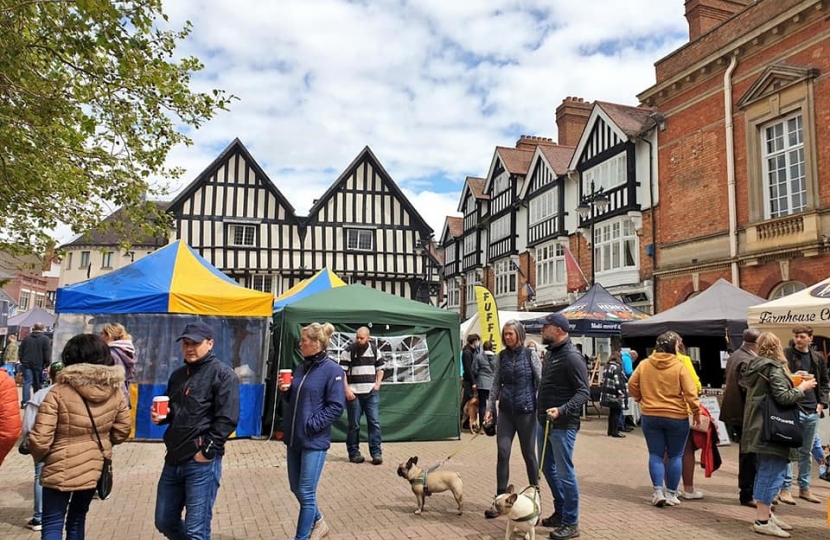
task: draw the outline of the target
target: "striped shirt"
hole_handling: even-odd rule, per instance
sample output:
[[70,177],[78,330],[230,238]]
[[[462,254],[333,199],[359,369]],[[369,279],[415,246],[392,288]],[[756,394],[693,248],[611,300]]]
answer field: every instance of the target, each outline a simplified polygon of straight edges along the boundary
[[371,392],[376,381],[376,376],[377,372],[382,371],[383,362],[371,340],[362,354],[355,349],[355,345],[353,342],[343,354],[340,361],[341,368],[346,372],[350,390],[356,394],[367,394]]

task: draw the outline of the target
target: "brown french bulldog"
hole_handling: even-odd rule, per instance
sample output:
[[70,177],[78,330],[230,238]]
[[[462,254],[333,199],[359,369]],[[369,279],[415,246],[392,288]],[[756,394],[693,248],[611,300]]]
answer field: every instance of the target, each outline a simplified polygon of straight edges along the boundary
[[469,418],[469,427],[471,433],[477,433],[480,431],[479,412],[479,401],[478,397],[474,395],[473,397],[466,402],[464,407],[461,422],[462,427]]
[[419,516],[424,509],[425,498],[433,493],[443,492],[448,490],[452,492],[458,507],[458,515],[462,515],[462,492],[463,486],[460,473],[453,471],[438,469],[428,473],[425,478],[423,469],[417,466],[418,456],[413,456],[405,463],[401,463],[397,470],[397,474],[409,482],[417,500],[417,507],[414,513]]

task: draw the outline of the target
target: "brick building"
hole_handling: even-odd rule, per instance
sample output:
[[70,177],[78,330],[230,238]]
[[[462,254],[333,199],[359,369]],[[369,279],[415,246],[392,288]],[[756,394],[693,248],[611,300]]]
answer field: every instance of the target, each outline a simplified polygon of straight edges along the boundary
[[655,215],[655,267],[656,309],[663,312],[723,277],[759,296],[772,298],[788,294],[828,277],[830,236],[830,146],[820,143],[830,136],[830,36],[827,0],[686,0],[686,14],[690,30],[690,42],[656,63],[656,84],[638,95],[644,105],[659,110],[665,119],[658,136],[659,192],[663,195]]

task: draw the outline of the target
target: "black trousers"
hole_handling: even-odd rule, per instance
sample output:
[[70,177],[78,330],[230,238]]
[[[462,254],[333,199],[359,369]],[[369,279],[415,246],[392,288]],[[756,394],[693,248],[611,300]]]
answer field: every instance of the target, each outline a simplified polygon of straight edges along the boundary
[[[757,472],[755,454],[753,453],[745,453],[742,448],[739,453],[738,470],[738,481],[740,493],[740,502],[748,502],[753,500],[753,492],[756,473]],[[742,426],[734,425],[733,429],[739,442],[742,436]]]
[[620,422],[619,420],[622,410],[620,407],[615,407],[611,406],[613,407],[609,407],[608,421],[607,436],[615,436],[619,434],[619,427]]

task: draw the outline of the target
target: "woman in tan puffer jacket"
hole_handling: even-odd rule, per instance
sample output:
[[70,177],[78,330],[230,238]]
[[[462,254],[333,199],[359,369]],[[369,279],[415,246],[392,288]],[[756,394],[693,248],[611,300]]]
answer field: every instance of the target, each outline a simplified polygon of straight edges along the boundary
[[131,422],[128,407],[121,388],[124,384],[124,368],[114,365],[106,343],[97,335],[81,334],[70,339],[62,352],[62,360],[66,368],[58,374],[56,383],[40,405],[34,427],[29,435],[29,448],[35,461],[45,462],[41,477],[43,491],[42,540],[62,539],[65,525],[68,538],[84,539],[85,518],[103,467],[103,458],[84,401],[88,404],[107,457],[112,457],[112,446],[123,442],[130,434]]

